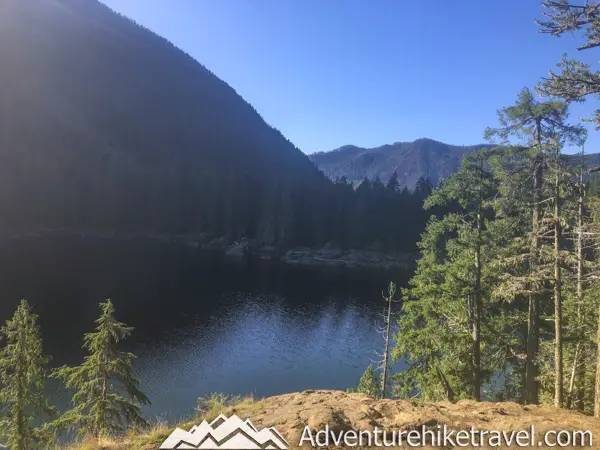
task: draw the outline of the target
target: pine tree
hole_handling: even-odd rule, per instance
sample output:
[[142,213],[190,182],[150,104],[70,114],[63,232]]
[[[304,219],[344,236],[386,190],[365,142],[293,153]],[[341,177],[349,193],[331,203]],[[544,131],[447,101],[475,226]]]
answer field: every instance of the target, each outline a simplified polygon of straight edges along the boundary
[[[542,33],[558,36],[583,31],[585,41],[576,50],[587,50],[600,46],[600,2],[596,1],[579,4],[572,3],[567,0],[547,0],[542,2],[544,19],[536,21]],[[550,71],[549,75],[536,88],[542,95],[558,97],[568,102],[583,102],[590,97],[600,98],[600,73],[588,64],[576,60],[568,59],[565,55],[558,65],[559,71]],[[577,266],[577,302],[576,311],[578,316],[577,337],[577,345],[570,385],[570,393],[568,401],[572,401],[574,384],[576,379],[583,383],[585,379],[585,364],[579,361],[587,341],[583,337],[584,320],[582,310],[588,306],[584,300],[584,261],[582,249],[583,237],[583,221],[578,221],[579,235],[576,239],[579,262]],[[595,416],[600,418],[600,311],[598,311],[597,352],[598,367],[596,377]],[[581,385],[578,390],[577,399],[578,409],[584,408],[584,389]],[[592,118],[586,120],[596,124],[596,129],[600,129],[600,109],[596,109]],[[597,192],[598,180],[591,179],[589,193],[594,196]],[[581,205],[583,205],[583,195],[581,198]],[[579,218],[584,216],[579,213]]]
[[372,364],[370,364],[361,377],[358,385],[357,392],[366,394],[377,399],[380,395],[380,381],[377,376]]
[[[95,331],[84,335],[84,346],[89,352],[82,364],[76,367],[62,367],[53,375],[64,380],[67,388],[75,390],[72,400],[74,407],[57,420],[56,425],[60,428],[78,429],[80,434],[93,436],[97,438],[108,434],[121,433],[130,425],[147,425],[140,411],[140,404],[150,404],[149,400],[139,387],[139,382],[133,374],[132,363],[135,357],[132,353],[119,352],[116,345],[131,334],[132,329],[114,318],[115,310],[110,300],[100,303],[101,315],[96,321],[97,325]],[[128,398],[123,397],[122,393],[128,393]]]
[[29,304],[25,299],[21,301],[12,319],[7,321],[2,328],[2,334],[6,342],[4,347],[0,352],[0,365],[2,385],[0,392],[0,402],[3,412],[0,422],[0,437],[12,450],[21,450],[43,448],[48,447],[52,436],[46,427],[36,427],[34,423],[44,415],[51,415],[53,411],[48,405],[43,392],[45,377],[45,366],[50,359],[42,354],[42,342],[37,321],[37,315],[33,314]]
[[[523,207],[522,214],[527,210],[531,218],[531,223],[527,232],[528,238],[522,243],[526,246],[520,250],[520,255],[512,260],[526,261],[527,274],[522,274],[520,278],[513,277],[511,290],[515,295],[528,295],[527,342],[525,384],[525,403],[539,403],[539,386],[537,361],[540,344],[539,324],[541,311],[540,297],[545,291],[545,284],[550,278],[543,266],[543,238],[544,234],[543,205],[550,195],[544,195],[547,179],[548,153],[552,140],[559,136],[563,143],[580,143],[584,133],[583,127],[567,124],[568,106],[564,102],[556,101],[538,102],[529,89],[522,89],[515,104],[497,111],[501,127],[486,129],[485,136],[489,138],[500,137],[503,144],[509,144],[511,137],[520,140],[520,145],[517,149],[518,157],[511,160],[513,167],[509,176],[505,178],[506,185],[517,186],[521,195],[520,203]],[[514,173],[527,171],[526,179],[531,179],[530,189],[524,190],[522,184],[514,184]],[[505,196],[515,201],[515,192],[505,188]],[[560,303],[560,297],[555,297],[555,303]],[[557,381],[560,377],[561,368],[557,373]],[[555,287],[561,282],[554,280]],[[561,388],[556,386],[559,393]],[[557,341],[561,337],[557,334]]]
[[[586,2],[582,5],[571,3],[566,0],[547,0],[542,2],[545,19],[536,21],[540,27],[540,32],[557,36],[578,31],[585,30],[585,43],[576,49],[580,50],[592,49],[600,46],[600,1]],[[592,70],[590,65],[574,60],[569,60],[565,56],[559,65],[560,72],[550,71],[549,76],[538,87],[538,91],[544,95],[562,98],[566,101],[583,101],[589,96],[600,97],[600,72]],[[600,109],[598,109],[590,120],[600,126]]]
[[399,321],[400,329],[396,336],[395,360],[403,358],[409,368],[395,376],[398,386],[397,393],[404,397],[416,395],[429,400],[464,398],[468,397],[480,400],[483,381],[490,375],[491,357],[482,365],[482,327],[484,320],[488,318],[493,307],[489,302],[489,287],[491,274],[487,269],[491,257],[490,236],[487,226],[492,217],[489,201],[495,190],[494,181],[486,163],[487,153],[483,151],[466,157],[460,170],[450,178],[426,200],[425,206],[429,208],[455,202],[460,205],[460,213],[448,213],[442,219],[432,218],[419,245],[422,252],[416,273],[405,293],[403,313]]

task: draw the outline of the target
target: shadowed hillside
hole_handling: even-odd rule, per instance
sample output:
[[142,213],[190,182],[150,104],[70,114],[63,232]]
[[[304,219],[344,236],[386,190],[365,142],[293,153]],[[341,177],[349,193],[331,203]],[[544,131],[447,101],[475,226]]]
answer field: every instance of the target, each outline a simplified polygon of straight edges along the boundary
[[[172,44],[110,10],[95,0],[3,0],[0,4],[0,176],[0,225],[10,228],[35,227],[73,227],[142,230],[165,232],[210,231],[216,234],[255,234],[272,221],[271,205],[276,192],[295,193],[304,186],[326,183],[306,156],[269,125],[231,87]],[[243,223],[245,229],[231,230],[235,223]]]

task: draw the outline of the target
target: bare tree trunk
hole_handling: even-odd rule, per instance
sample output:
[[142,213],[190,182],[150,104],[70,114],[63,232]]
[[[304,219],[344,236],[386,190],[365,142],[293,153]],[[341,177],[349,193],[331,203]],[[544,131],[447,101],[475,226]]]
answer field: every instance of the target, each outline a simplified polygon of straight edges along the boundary
[[584,299],[583,276],[584,276],[583,255],[584,240],[583,229],[583,208],[585,191],[584,178],[585,163],[584,152],[584,148],[582,148],[578,188],[577,236],[576,246],[577,258],[576,306],[577,316],[577,327],[578,325],[577,336],[578,342],[574,365],[575,371],[575,376],[572,384],[579,382],[577,385],[575,406],[577,410],[583,411],[584,405],[584,395],[585,365],[579,360],[580,348],[584,339],[582,328],[583,328],[583,321],[582,310]]
[[526,398],[525,402],[529,404],[538,404],[538,386],[537,375],[536,358],[538,347],[538,332],[539,300],[535,294],[530,294],[529,299],[528,321],[527,340],[526,367],[526,377],[525,394]]
[[[98,413],[96,417],[95,432],[95,437],[99,440],[102,436],[102,427],[101,422],[104,418]],[[101,398],[103,402],[106,400],[108,391],[108,376],[104,373],[102,380],[102,387]],[[105,409],[103,405],[102,411]]]
[[395,285],[391,281],[388,290],[388,295],[387,299],[388,303],[387,308],[386,322],[385,341],[385,350],[383,362],[382,386],[381,393],[381,397],[385,398],[386,394],[387,382],[388,375],[389,353],[390,334],[391,326],[391,316],[392,300],[394,296],[395,292]]
[[[537,378],[538,374],[537,364],[537,355],[539,347],[539,298],[537,294],[532,292],[529,297],[527,340],[525,376],[525,403],[531,404],[535,404],[539,403],[539,387]],[[531,245],[530,270],[532,276],[536,276],[538,261],[538,253],[540,246],[541,197],[541,193],[543,172],[542,166],[541,127],[541,121],[539,118],[536,123],[536,127],[534,135],[534,140],[538,150],[538,155],[534,158],[533,177],[532,233]],[[534,282],[531,286],[532,291],[537,290]]]
[[481,230],[482,226],[481,211],[478,209],[476,223],[478,237],[475,255],[475,290],[473,310],[472,333],[473,349],[472,353],[473,379],[473,397],[475,401],[481,401],[481,318],[482,304],[481,281]]
[[580,344],[578,341],[576,348],[573,362],[569,384],[569,390],[567,398],[567,402],[566,405],[567,409],[571,409],[573,405],[573,400],[575,393],[575,382],[577,375],[578,367],[580,366],[579,361]]
[[[529,298],[527,340],[525,386],[525,403],[532,404],[536,404],[539,402],[538,395],[537,367],[536,362],[539,345],[538,319],[539,317],[539,300],[538,295],[530,292]],[[531,270],[533,276],[537,269],[537,255],[540,244],[539,239],[540,205],[541,175],[540,161],[536,159],[535,164],[533,184],[534,193],[533,197],[532,230]],[[534,290],[534,286],[530,286]]]
[[563,405],[563,353],[562,330],[562,303],[560,257],[561,218],[560,189],[560,147],[557,145],[555,158],[556,162],[554,212],[554,297],[555,315],[554,319],[555,323],[555,340],[554,344],[555,350],[555,391],[554,406],[561,409]]
[[[600,358],[599,356],[597,359],[596,375],[595,390],[595,396],[594,417],[596,418],[600,418]],[[600,356],[600,308],[599,306],[598,315],[598,324],[597,345],[597,354]]]
[[445,395],[448,401],[453,402],[455,398],[455,394],[451,386],[447,380],[447,379],[439,367],[438,365],[436,368],[437,375],[444,389],[445,393]]

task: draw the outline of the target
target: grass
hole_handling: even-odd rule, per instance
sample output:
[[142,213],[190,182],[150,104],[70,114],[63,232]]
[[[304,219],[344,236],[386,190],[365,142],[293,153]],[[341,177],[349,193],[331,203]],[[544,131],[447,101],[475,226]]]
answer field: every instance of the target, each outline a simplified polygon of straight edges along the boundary
[[[131,430],[125,436],[107,437],[99,440],[90,437],[83,439],[70,446],[68,450],[155,450],[170,434],[174,430],[175,426],[169,426],[165,421],[159,421],[146,430]],[[257,401],[251,396],[229,396],[225,394],[216,393],[209,396],[198,399],[197,410],[197,415],[190,421],[178,424],[177,427],[187,430],[194,425],[198,425],[202,420],[212,421],[221,414],[229,415],[233,414],[244,415],[261,405],[262,401]]]

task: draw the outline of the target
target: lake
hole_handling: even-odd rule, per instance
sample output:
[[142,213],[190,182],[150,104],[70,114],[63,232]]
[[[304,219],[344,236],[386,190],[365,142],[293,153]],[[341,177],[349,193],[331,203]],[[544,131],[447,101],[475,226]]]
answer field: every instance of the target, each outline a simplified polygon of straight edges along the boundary
[[[143,389],[154,403],[144,409],[148,418],[174,421],[191,415],[198,397],[212,393],[249,394],[261,397],[311,389],[344,389],[356,386],[361,375],[383,346],[383,338],[375,331],[384,305],[381,294],[389,278],[403,284],[407,273],[355,272],[293,267],[267,263],[248,264],[232,263],[215,254],[201,253],[182,244],[162,243],[151,240],[110,240],[44,237],[0,241],[0,320],[4,321],[12,315],[20,298],[27,298],[39,315],[46,352],[52,356],[52,365],[78,364],[85,354],[81,347],[83,333],[91,331],[98,313],[97,302],[110,297],[115,304],[118,319],[136,328],[133,335],[122,347],[138,355],[135,368]],[[61,392],[54,396],[59,406],[65,406],[67,395]]]

